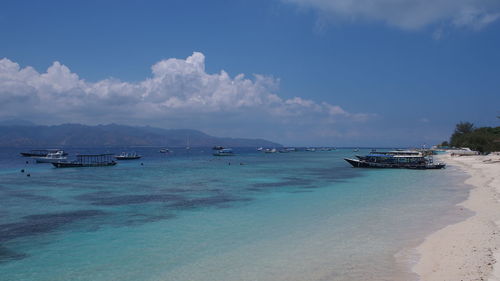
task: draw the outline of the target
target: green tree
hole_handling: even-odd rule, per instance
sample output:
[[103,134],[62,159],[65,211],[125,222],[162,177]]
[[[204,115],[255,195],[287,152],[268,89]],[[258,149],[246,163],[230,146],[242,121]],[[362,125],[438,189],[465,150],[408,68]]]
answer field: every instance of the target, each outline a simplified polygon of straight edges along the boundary
[[500,127],[488,127],[474,128],[473,124],[468,122],[461,122],[456,125],[456,129],[451,137],[450,144],[451,146],[460,147],[468,147],[474,150],[478,151],[482,153],[488,153],[494,151],[500,151]]
[[455,130],[451,137],[450,141],[450,145],[455,147],[459,147],[464,146],[466,135],[471,133],[474,129],[474,127],[473,123],[467,122],[461,122],[456,125]]
[[461,134],[465,134],[470,133],[473,131],[474,127],[473,123],[467,122],[461,122],[457,124],[455,129],[455,133]]

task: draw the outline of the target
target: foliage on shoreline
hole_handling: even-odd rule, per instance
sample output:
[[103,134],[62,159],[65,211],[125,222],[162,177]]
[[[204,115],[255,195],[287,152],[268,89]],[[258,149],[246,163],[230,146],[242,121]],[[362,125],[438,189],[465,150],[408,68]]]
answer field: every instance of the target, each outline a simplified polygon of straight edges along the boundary
[[455,130],[450,139],[449,145],[446,141],[441,144],[442,146],[463,147],[467,147],[473,150],[478,151],[482,153],[488,153],[494,151],[500,151],[500,127],[485,127],[475,128],[473,124],[469,122],[461,122],[456,125]]

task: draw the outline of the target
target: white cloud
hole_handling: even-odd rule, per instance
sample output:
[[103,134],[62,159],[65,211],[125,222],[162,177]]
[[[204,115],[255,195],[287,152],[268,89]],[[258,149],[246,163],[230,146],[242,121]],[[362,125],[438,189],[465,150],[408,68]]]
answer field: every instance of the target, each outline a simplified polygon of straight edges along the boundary
[[448,23],[457,27],[463,27],[477,30],[497,20],[500,16],[500,1],[496,0],[283,0],[281,1],[297,4],[304,7],[311,7],[317,10],[323,18],[333,18],[333,20],[350,21],[370,21],[381,22],[404,29],[414,30],[422,28],[429,25],[436,24]]
[[279,138],[279,134],[285,134],[285,130],[296,130],[296,125],[301,123],[303,132],[312,129],[326,131],[338,129],[328,126],[334,123],[351,123],[365,120],[374,115],[347,112],[339,106],[323,102],[317,102],[301,97],[286,99],[278,96],[279,80],[267,76],[257,75],[250,79],[241,74],[232,78],[225,70],[211,75],[205,71],[205,56],[201,53],[196,52],[184,60],[172,58],[160,61],[153,65],[151,77],[135,83],[121,81],[117,79],[105,79],[94,83],[85,81],[63,64],[55,62],[43,73],[39,73],[31,67],[22,67],[6,58],[0,60],[0,118],[15,117],[29,119],[41,123],[77,122],[91,124],[117,122],[115,123],[142,125],[148,124],[165,127],[190,127],[204,130],[210,133],[232,135],[236,127],[243,126],[254,136]]

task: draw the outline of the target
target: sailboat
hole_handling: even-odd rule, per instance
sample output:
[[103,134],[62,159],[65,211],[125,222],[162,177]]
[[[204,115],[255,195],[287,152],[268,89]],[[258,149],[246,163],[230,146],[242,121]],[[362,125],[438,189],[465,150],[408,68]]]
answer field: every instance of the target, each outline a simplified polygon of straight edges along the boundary
[[189,136],[187,137],[187,141],[186,148],[184,149],[189,150],[191,149],[189,143]]

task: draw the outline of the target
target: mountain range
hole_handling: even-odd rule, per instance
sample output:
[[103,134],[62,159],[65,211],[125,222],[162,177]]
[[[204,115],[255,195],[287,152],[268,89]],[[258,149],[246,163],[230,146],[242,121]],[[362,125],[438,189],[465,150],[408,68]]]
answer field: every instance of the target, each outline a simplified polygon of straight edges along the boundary
[[37,125],[26,121],[18,120],[13,121],[6,121],[0,122],[0,146],[36,146],[40,147],[51,146],[150,146],[183,147],[187,146],[196,147],[210,147],[215,145],[228,147],[280,147],[280,144],[261,139],[253,139],[222,137],[211,136],[200,131],[188,129],[164,129],[147,126],[139,127],[113,124],[92,126],[79,124],[66,124],[50,126]]

